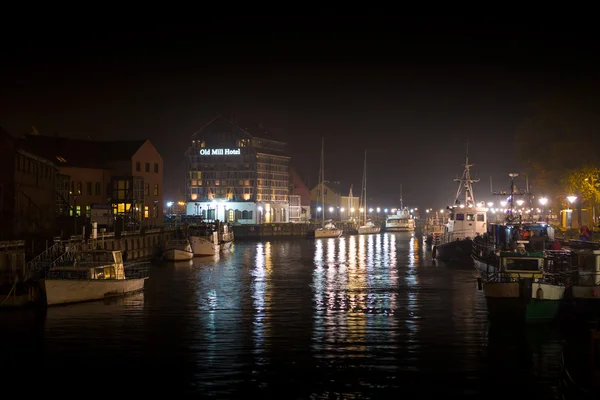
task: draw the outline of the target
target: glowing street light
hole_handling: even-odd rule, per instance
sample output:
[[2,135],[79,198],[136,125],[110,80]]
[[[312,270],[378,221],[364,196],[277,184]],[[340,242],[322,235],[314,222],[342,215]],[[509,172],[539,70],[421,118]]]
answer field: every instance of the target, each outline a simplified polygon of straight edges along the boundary
[[543,197],[539,199],[539,203],[543,206],[545,206],[547,204],[548,200],[547,198]]
[[333,207],[329,207],[329,212],[333,212],[334,208]]
[[577,198],[577,196],[571,195],[566,197],[568,198],[567,199],[571,205],[574,203]]
[[487,204],[489,208],[493,207],[493,205],[494,203],[490,201],[490,202],[487,203]]
[[522,199],[518,200],[517,199],[517,203],[520,207],[521,206],[524,204],[524,200],[520,200]]
[[503,200],[503,201],[500,202],[501,206],[504,207],[506,206],[507,202]]

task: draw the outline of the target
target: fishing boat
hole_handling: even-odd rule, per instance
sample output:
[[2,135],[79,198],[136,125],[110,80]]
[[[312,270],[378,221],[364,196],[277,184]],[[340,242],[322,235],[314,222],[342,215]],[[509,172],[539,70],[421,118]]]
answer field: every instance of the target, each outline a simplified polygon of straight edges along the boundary
[[[432,244],[432,255],[441,261],[450,262],[470,262],[473,244],[473,240],[476,236],[486,232],[487,210],[484,206],[484,203],[476,203],[472,185],[480,180],[471,179],[470,169],[474,164],[469,164],[468,149],[468,143],[462,177],[454,180],[459,183],[455,198],[453,205],[447,207],[448,213],[448,219],[445,225],[443,234],[436,236]],[[464,200],[460,199],[464,193]]]
[[472,250],[472,257],[476,268],[480,274],[478,280],[480,289],[483,289],[487,302],[490,319],[516,320],[522,322],[541,322],[556,319],[565,291],[565,285],[563,265],[548,257],[549,247],[554,239],[554,229],[544,222],[523,222],[520,214],[514,213],[514,178],[518,174],[511,174],[510,208],[504,223],[490,223],[485,234],[475,238]]
[[600,320],[600,250],[596,249],[571,249],[573,260],[573,269],[570,275],[570,284],[565,296],[566,301],[572,308],[573,314],[582,319],[596,321]]
[[202,222],[202,223],[188,227],[188,235],[194,256],[216,256],[221,250],[218,228],[215,223]]
[[381,228],[377,226],[371,221],[367,220],[367,186],[366,163],[366,150],[365,152],[364,165],[362,187],[360,202],[360,206],[362,221],[362,225],[358,227],[358,234],[374,234],[379,233]]
[[439,238],[444,232],[445,226],[442,218],[440,218],[437,211],[433,217],[427,218],[422,230],[422,235],[425,245],[430,246],[435,242],[439,242]]
[[145,281],[148,277],[149,262],[124,264],[121,251],[115,250],[89,250],[80,252],[72,262],[51,266],[46,272],[46,276],[40,280],[40,286],[45,302],[49,306],[96,300],[133,293],[143,290]]
[[321,201],[322,217],[322,226],[314,231],[314,238],[336,238],[342,236],[343,230],[338,228],[334,225],[332,220],[325,220],[325,212],[324,179],[324,138],[322,138],[321,161],[319,179],[319,185],[318,194]]
[[183,261],[190,260],[194,257],[194,253],[188,239],[181,238],[167,241],[163,255],[163,259],[170,261]]

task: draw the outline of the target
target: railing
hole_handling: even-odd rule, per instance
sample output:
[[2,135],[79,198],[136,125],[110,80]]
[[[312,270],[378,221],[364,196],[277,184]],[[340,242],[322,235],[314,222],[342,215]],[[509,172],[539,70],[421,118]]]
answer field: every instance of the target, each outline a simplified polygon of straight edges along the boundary
[[50,264],[50,268],[57,266],[66,261],[71,261],[76,253],[81,251],[86,244],[82,242],[68,242],[68,247],[66,251],[59,257]]
[[150,262],[138,262],[125,264],[121,271],[118,265],[102,262],[85,262],[87,263],[77,265],[75,264],[66,264],[51,268],[46,269],[46,278],[53,279],[99,280],[112,280],[135,279],[148,278],[149,274]]
[[126,279],[140,279],[149,277],[149,271],[151,263],[149,262],[135,262],[126,264],[124,268],[125,274]]

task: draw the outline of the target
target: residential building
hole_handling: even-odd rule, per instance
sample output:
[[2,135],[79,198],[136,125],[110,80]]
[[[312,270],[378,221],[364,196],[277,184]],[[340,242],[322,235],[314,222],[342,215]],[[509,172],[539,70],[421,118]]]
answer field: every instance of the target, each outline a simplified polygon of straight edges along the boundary
[[291,222],[305,222],[310,220],[311,213],[310,212],[310,191],[297,172],[290,166],[290,184],[289,207],[289,218]]
[[354,220],[358,220],[360,212],[360,197],[354,195],[352,185],[347,196],[340,196],[339,209],[339,216],[340,220],[347,221]]
[[163,219],[163,159],[150,140],[126,141],[97,141],[73,139],[55,136],[45,136],[37,134],[24,135],[24,142],[38,153],[51,160],[57,165],[58,171],[56,193],[56,215],[82,220],[75,224],[75,230],[83,224],[90,222],[95,209],[109,209],[114,220],[118,219],[122,222],[121,229],[147,227],[155,225],[162,225]]
[[339,218],[340,194],[342,191],[340,182],[330,181],[325,181],[323,187],[324,205],[323,203],[321,195],[320,185],[315,186],[310,192],[311,206],[311,211],[313,216],[318,219],[322,218],[322,212],[325,212],[325,219],[335,219]]
[[226,221],[231,223],[246,224],[281,222],[289,222],[289,167],[290,157],[286,155],[286,144],[275,137],[261,125],[242,123],[236,119],[218,116],[192,136],[192,142],[186,153],[187,164],[186,173],[186,215],[201,215],[204,219]]
[[54,234],[55,204],[55,190],[57,167],[52,161],[39,155],[22,140],[12,136],[0,127],[0,167],[2,171],[0,175],[0,240],[23,239],[28,237],[42,235],[50,238]]

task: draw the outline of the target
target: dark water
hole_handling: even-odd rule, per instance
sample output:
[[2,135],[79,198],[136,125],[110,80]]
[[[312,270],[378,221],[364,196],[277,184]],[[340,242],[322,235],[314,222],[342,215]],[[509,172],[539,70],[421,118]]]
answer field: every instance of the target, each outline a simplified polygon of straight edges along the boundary
[[523,328],[490,326],[487,321],[485,299],[477,287],[472,266],[450,266],[434,263],[420,240],[407,234],[385,234],[314,240],[288,240],[236,243],[230,253],[217,258],[198,258],[192,262],[154,265],[144,293],[117,300],[51,308],[45,313],[23,312],[0,313],[2,380],[16,387],[25,382],[28,392],[75,394],[85,390],[97,395],[197,393],[204,397],[224,398],[256,396],[283,398],[386,398],[407,395],[459,395],[463,398],[500,398],[522,396],[544,399],[555,398],[561,344],[555,328],[546,325]]

